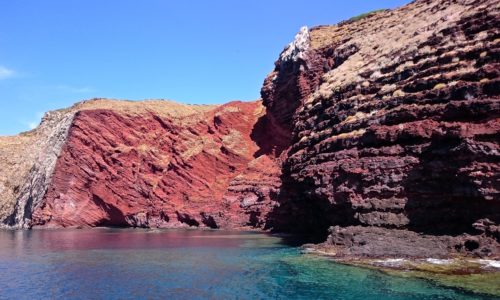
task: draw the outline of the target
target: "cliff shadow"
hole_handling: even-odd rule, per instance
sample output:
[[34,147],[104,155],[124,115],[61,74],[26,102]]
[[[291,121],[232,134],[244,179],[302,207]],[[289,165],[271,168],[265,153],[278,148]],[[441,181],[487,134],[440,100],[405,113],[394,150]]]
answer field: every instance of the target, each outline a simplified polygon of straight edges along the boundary
[[409,219],[408,229],[422,233],[434,235],[458,235],[464,233],[477,233],[471,225],[476,221],[483,218],[487,218],[499,224],[500,202],[493,200],[487,200],[481,192],[480,187],[467,170],[473,161],[479,159],[471,150],[465,139],[457,137],[434,138],[428,147],[423,150],[419,157],[420,163],[409,172],[403,184],[407,199],[405,210]]
[[269,214],[267,218],[266,228],[270,229],[274,232],[284,232],[293,234],[293,239],[289,240],[293,243],[321,243],[325,241],[329,233],[329,228],[334,225],[347,226],[359,223],[354,218],[354,210],[348,201],[342,201],[342,197],[338,195],[336,203],[332,203],[327,196],[321,196],[315,195],[311,192],[316,188],[311,178],[307,178],[301,182],[296,182],[285,172],[281,178],[283,183],[279,193],[274,200],[278,203]]
[[253,141],[258,145],[259,149],[252,155],[256,158],[262,155],[268,155],[278,157],[284,150],[288,148],[291,142],[291,133],[285,129],[281,128],[276,122],[270,114],[265,114],[259,118],[253,128],[250,136]]
[[[265,221],[264,228],[276,233],[287,233],[292,234],[286,240],[292,245],[324,242],[328,235],[328,229],[334,225],[342,225],[346,226],[359,223],[354,218],[354,210],[348,200],[343,201],[341,193],[337,193],[338,201],[334,204],[325,196],[318,196],[311,192],[317,188],[312,178],[306,178],[299,183],[291,177],[285,162],[281,167],[283,172],[280,177],[281,186],[278,192],[270,195],[271,199],[278,204],[264,217]],[[251,134],[252,138],[260,148],[253,156],[268,155],[277,159],[290,147],[292,134],[284,128],[279,126],[269,113],[260,118],[255,125]]]

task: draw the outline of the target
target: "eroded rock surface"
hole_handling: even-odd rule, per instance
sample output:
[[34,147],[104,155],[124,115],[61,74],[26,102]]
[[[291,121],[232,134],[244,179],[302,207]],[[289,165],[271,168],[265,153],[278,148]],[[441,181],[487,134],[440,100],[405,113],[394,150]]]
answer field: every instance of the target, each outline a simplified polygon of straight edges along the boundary
[[40,205],[50,183],[59,154],[66,141],[67,133],[73,120],[73,112],[61,110],[48,113],[44,116],[42,123],[37,129],[10,137],[0,137],[0,228],[29,228],[34,208]]
[[[375,13],[357,21],[313,28],[308,32],[303,30],[276,63],[276,67],[266,80],[261,94],[271,116],[289,135],[290,144],[282,170],[281,206],[273,213],[276,228],[296,230],[310,236],[317,232],[321,240],[331,225],[366,231],[366,243],[374,242],[372,249],[378,248],[373,227],[391,235],[391,229],[406,230],[409,236],[399,235],[402,240],[410,240],[413,231],[427,236],[456,236],[465,233],[482,235],[478,249],[495,239],[494,234],[486,234],[472,224],[487,218],[494,228],[500,223],[500,176],[499,25],[499,1],[465,1],[415,1],[400,9]],[[435,238],[430,243],[448,244]],[[349,242],[345,242],[346,249],[355,247]],[[381,238],[387,243],[392,243],[382,234]],[[489,247],[494,252],[498,253],[498,247]],[[334,241],[336,236],[332,234],[329,240]]]
[[496,240],[484,235],[478,235],[462,234],[454,236],[446,235],[437,235],[423,234],[408,230],[400,229],[391,229],[374,226],[367,227],[359,226],[349,226],[345,227],[335,226],[329,229],[329,235],[326,242],[312,247],[317,251],[324,251],[329,254],[341,258],[390,258],[394,257],[403,258],[445,258],[450,257],[450,254],[457,255],[467,255],[475,257],[482,257],[495,256],[500,251],[499,246]]
[[215,228],[237,228],[256,225],[254,219],[270,210],[272,200],[268,196],[271,190],[259,183],[267,179],[267,169],[272,176],[277,168],[273,158],[258,154],[260,148],[251,137],[256,122],[266,113],[260,102],[233,102],[225,105],[195,111],[182,116],[174,112],[175,118],[158,114],[158,108],[134,114],[114,109],[93,109],[78,111],[56,166],[52,181],[44,198],[43,204],[34,213],[31,225],[39,227],[114,226],[152,227],[170,227],[191,226]]

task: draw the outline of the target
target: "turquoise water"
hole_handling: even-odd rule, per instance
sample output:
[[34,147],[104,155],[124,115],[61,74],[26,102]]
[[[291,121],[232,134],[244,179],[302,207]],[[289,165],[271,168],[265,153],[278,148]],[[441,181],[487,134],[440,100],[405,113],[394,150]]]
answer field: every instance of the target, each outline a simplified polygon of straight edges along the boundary
[[155,230],[96,229],[92,230],[64,230],[0,231],[0,299],[487,299],[455,289],[441,287],[425,280],[403,278],[386,275],[380,272],[338,264],[324,258],[302,255],[298,249],[284,245],[279,238],[263,234],[189,230]]

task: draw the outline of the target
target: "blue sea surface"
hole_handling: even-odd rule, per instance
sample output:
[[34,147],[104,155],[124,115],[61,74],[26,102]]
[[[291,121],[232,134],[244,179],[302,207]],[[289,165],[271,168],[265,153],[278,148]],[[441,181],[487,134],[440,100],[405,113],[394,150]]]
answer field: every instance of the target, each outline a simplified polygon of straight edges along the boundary
[[56,230],[0,231],[0,299],[378,299],[489,299],[457,289],[443,287],[426,280],[406,278],[387,275],[381,272],[339,264],[328,259],[301,254],[298,248],[288,246],[278,237],[259,233],[192,230],[93,229],[89,230]]

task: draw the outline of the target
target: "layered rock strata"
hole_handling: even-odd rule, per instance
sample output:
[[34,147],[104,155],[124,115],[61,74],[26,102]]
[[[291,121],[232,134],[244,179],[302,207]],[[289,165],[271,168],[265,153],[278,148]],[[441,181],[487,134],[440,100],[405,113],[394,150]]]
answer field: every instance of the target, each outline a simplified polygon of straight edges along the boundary
[[[334,247],[352,249],[356,247],[377,248],[369,243],[378,237],[387,244],[392,244],[386,237],[402,229],[431,236],[459,235],[465,233],[484,237],[468,249],[459,242],[446,242],[450,251],[482,249],[483,254],[498,253],[498,232],[500,217],[500,174],[499,27],[500,21],[498,1],[416,1],[400,9],[378,12],[356,21],[302,30],[277,61],[275,69],[266,80],[262,93],[263,99],[273,119],[278,120],[283,128],[290,130],[290,145],[283,167],[281,205],[274,213],[275,228],[299,230],[309,235],[316,231],[322,239],[330,225],[340,226],[331,229],[328,241]],[[484,222],[494,224],[491,231],[480,230],[472,224]],[[411,234],[407,234],[407,243],[402,249],[411,247]],[[358,251],[364,255],[383,251]],[[365,231],[365,238],[345,238],[358,236]]]
[[[97,99],[79,104],[59,113],[67,118],[68,123],[58,122],[58,127],[49,127],[47,117],[33,134],[48,126],[65,144],[52,149],[54,157],[58,157],[57,161],[52,161],[50,179],[40,184],[38,201],[18,201],[13,216],[24,216],[25,221],[16,223],[10,216],[4,220],[4,224],[19,227],[72,227],[95,226],[170,227],[194,226],[214,228],[245,228],[264,223],[261,219],[273,206],[269,194],[279,188],[279,168],[271,152],[259,146],[260,140],[258,136],[252,139],[251,135],[259,135],[258,123],[265,116],[265,109],[260,102],[233,102],[220,106],[193,106],[164,101],[130,102]],[[53,145],[48,134],[37,139]],[[25,192],[15,189],[18,193],[18,199],[25,199]],[[39,176],[38,170],[32,169],[30,173]],[[41,158],[32,163],[48,162]],[[65,131],[58,129],[64,124]]]

